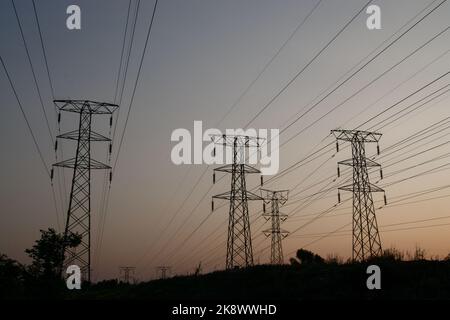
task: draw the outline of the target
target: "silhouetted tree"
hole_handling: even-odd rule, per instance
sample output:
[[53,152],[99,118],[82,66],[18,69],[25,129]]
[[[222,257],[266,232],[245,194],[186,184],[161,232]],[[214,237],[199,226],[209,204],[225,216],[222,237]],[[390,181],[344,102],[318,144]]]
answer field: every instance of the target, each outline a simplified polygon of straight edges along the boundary
[[320,256],[310,251],[303,249],[299,249],[296,255],[297,259],[291,258],[290,263],[291,261],[291,265],[295,265],[296,266],[304,264],[310,264],[317,263],[315,264],[324,263],[324,259]]
[[9,258],[5,254],[0,254],[0,297],[5,298],[13,298],[17,295],[21,294],[23,290],[23,281],[25,272],[24,268],[21,264],[14,260]]
[[40,230],[41,234],[41,238],[36,241],[34,246],[30,249],[26,249],[25,251],[32,259],[32,263],[29,267],[29,271],[33,276],[33,277],[46,279],[59,278],[60,269],[63,263],[63,251],[66,246],[72,248],[78,246],[81,242],[81,236],[77,234],[69,233],[65,240],[63,234],[57,233],[54,229],[50,228],[47,230]]

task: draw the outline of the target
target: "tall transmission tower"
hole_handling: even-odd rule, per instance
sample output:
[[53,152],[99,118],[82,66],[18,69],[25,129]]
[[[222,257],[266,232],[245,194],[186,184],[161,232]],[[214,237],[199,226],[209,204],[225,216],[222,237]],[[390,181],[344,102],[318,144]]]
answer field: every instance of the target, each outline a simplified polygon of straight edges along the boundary
[[215,171],[222,172],[231,173],[231,190],[214,196],[212,202],[212,211],[214,211],[214,199],[224,199],[230,201],[226,261],[226,269],[231,269],[235,267],[247,267],[253,265],[253,256],[248,208],[248,200],[262,200],[262,198],[246,189],[246,174],[260,173],[260,171],[246,164],[246,155],[251,147],[256,148],[260,147],[261,138],[238,135],[212,135],[211,138],[214,143],[225,147],[231,147],[232,151],[232,164],[225,165],[218,168],[214,169],[213,180],[215,184]]
[[[283,259],[282,240],[287,236],[289,232],[284,230],[280,228],[280,223],[285,221],[288,215],[279,213],[279,207],[285,204],[288,199],[289,190],[276,190],[278,191],[264,189],[260,189],[261,193],[261,196],[264,200],[264,212],[263,216],[265,217],[266,221],[271,220],[271,228],[263,231],[264,235],[267,237],[271,236],[271,254],[270,263],[272,264],[279,265],[283,264]],[[271,212],[268,214],[266,214],[266,204],[271,204]]]
[[[378,143],[381,137],[381,133],[353,130],[331,130],[337,140],[336,145],[337,151],[339,151],[339,140],[350,142],[352,149],[352,158],[350,159],[338,162],[338,176],[340,176],[340,170],[339,165],[349,166],[353,167],[353,180],[352,184],[339,187],[339,190],[351,191],[353,193],[352,244],[352,259],[362,261],[374,256],[379,256],[382,252],[382,247],[376,218],[372,192],[384,192],[384,190],[369,181],[368,167],[380,167],[380,172],[381,180],[383,176],[382,170],[379,164],[366,157],[365,150],[365,143],[377,143],[377,154],[381,153]],[[340,203],[340,194],[338,191],[338,200]],[[384,193],[384,201],[386,205],[386,196]]]
[[[70,112],[79,114],[79,119],[78,130],[74,130],[57,136],[55,143],[55,151],[57,148],[58,139],[62,139],[77,140],[76,157],[55,163],[53,166],[73,169],[73,174],[71,186],[70,197],[64,234],[65,239],[69,233],[77,233],[82,236],[81,244],[75,248],[64,248],[64,267],[72,264],[76,264],[80,267],[84,280],[90,282],[91,278],[91,169],[105,169],[112,170],[109,166],[91,158],[91,141],[109,142],[109,152],[111,153],[112,144],[109,138],[102,135],[91,130],[93,115],[110,115],[110,127],[112,124],[112,114],[119,107],[114,104],[84,100],[54,100],[55,105],[59,111],[58,118],[58,122],[60,122],[62,111]],[[112,176],[110,170],[110,182]],[[53,168],[51,175],[53,179]]]
[[125,283],[129,284],[131,279],[133,283],[134,281],[135,283],[135,267],[125,266],[123,267],[119,267],[119,278]]
[[160,273],[160,279],[166,279],[167,277],[168,272],[170,272],[171,268],[170,266],[160,266],[156,267],[157,271],[159,271]]

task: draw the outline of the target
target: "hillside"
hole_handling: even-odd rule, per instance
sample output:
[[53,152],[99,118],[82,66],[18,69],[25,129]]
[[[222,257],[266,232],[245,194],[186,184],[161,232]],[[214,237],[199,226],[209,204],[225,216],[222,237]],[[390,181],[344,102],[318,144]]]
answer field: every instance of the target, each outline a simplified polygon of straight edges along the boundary
[[132,285],[124,284],[111,281],[100,282],[81,292],[72,292],[68,298],[81,299],[143,299],[176,300],[277,299],[286,300],[327,299],[450,299],[450,261],[433,261],[423,260],[421,261],[384,261],[376,263],[381,269],[381,290],[368,290],[366,286],[366,280],[369,275],[366,274],[367,263],[328,264],[315,264],[296,266],[285,265],[281,266],[262,265],[249,268],[229,271],[219,271],[207,274],[195,276],[178,276],[163,280],[158,280]]

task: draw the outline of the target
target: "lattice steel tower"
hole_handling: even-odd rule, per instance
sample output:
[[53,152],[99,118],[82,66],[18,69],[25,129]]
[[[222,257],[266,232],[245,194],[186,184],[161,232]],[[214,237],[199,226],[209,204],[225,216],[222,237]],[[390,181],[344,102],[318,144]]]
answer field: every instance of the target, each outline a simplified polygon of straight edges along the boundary
[[166,279],[167,277],[167,273],[170,272],[171,268],[170,266],[159,266],[155,268],[158,270],[156,271],[160,271],[160,279]]
[[[226,261],[226,269],[231,269],[235,267],[245,267],[253,265],[253,256],[249,216],[248,211],[248,200],[262,200],[262,198],[246,189],[246,183],[245,174],[260,173],[258,169],[252,167],[245,163],[246,159],[246,149],[248,152],[251,148],[259,148],[260,144],[261,138],[238,135],[212,135],[211,138],[214,143],[227,147],[231,147],[232,151],[232,164],[225,165],[218,168],[214,169],[213,182],[215,182],[215,171],[231,173],[231,190],[214,196],[213,199],[221,199],[229,200],[230,204],[229,209],[229,216],[227,246]],[[212,201],[212,209],[214,212],[214,200]]]
[[[362,261],[374,256],[379,256],[382,252],[382,247],[376,218],[372,192],[384,192],[384,190],[373,184],[369,180],[368,167],[379,167],[381,165],[366,157],[365,150],[365,143],[377,143],[377,152],[379,155],[379,149],[378,142],[381,137],[380,133],[352,130],[331,130],[337,140],[336,147],[339,152],[339,140],[350,142],[352,149],[352,159],[350,159],[338,162],[338,176],[340,176],[339,164],[353,167],[353,180],[352,184],[341,186],[339,189],[353,192],[353,209],[352,228],[353,232],[352,239],[352,259]],[[340,193],[338,193],[338,199],[340,203]],[[380,167],[380,174],[382,179],[382,171]],[[384,200],[386,205],[386,197],[384,194]]]
[[[261,196],[264,200],[264,212],[263,216],[265,217],[266,221],[271,220],[271,228],[263,231],[264,235],[267,237],[271,236],[271,254],[270,263],[279,265],[283,264],[283,259],[282,240],[287,236],[289,232],[280,228],[280,223],[285,221],[288,215],[279,213],[279,207],[285,204],[288,198],[289,190],[280,190],[276,191],[264,189],[261,189]],[[266,208],[265,204],[271,204],[271,213],[266,215]]]
[[[104,136],[91,130],[92,115],[110,115],[110,127],[112,123],[112,114],[119,107],[114,104],[84,100],[55,100],[54,102],[59,111],[58,122],[61,120],[61,111],[71,112],[79,114],[79,121],[78,130],[71,131],[57,136],[57,138],[64,139],[77,140],[76,156],[73,158],[56,163],[52,166],[69,168],[73,168],[73,174],[71,186],[70,197],[64,235],[65,238],[70,232],[77,233],[82,236],[81,244],[75,248],[64,248],[64,267],[73,264],[78,265],[82,272],[84,281],[90,281],[91,277],[91,201],[90,197],[91,191],[91,169],[112,169],[107,165],[102,163],[91,158],[91,141],[95,141],[110,142],[109,147],[111,153],[111,140]],[[54,146],[57,150],[57,139]]]
[[135,281],[135,269],[137,268],[133,267],[126,266],[124,267],[119,267],[119,276],[121,280],[125,283],[129,284],[131,279],[134,283]]

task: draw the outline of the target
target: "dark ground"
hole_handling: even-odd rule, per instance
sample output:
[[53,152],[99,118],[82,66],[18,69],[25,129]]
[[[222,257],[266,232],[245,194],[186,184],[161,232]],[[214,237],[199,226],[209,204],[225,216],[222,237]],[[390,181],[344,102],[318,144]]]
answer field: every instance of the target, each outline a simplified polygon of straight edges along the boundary
[[163,280],[158,280],[132,285],[108,281],[102,282],[81,290],[70,292],[66,297],[70,299],[135,299],[168,300],[201,300],[278,299],[282,300],[355,299],[371,300],[376,299],[388,300],[429,299],[450,300],[450,261],[374,261],[369,264],[377,264],[381,269],[381,290],[367,290],[366,281],[369,276],[365,271],[369,263],[328,264],[323,263],[294,266],[287,265],[279,266],[262,265],[244,269],[229,271],[219,271],[203,275],[193,276],[179,276]]

